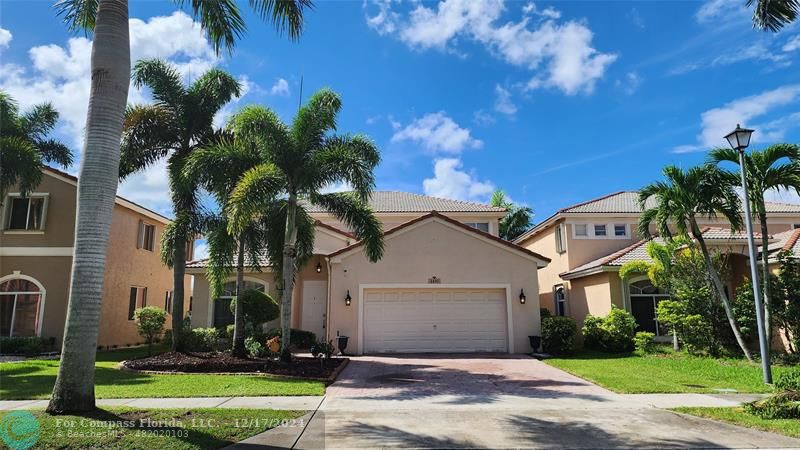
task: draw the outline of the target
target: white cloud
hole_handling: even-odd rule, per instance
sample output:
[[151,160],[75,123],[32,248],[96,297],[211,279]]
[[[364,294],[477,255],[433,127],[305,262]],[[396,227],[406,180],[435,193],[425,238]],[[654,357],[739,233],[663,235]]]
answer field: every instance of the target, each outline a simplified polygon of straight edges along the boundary
[[381,18],[381,34],[393,34],[410,47],[421,50],[436,49],[442,51],[455,51],[454,45],[462,38],[470,39],[481,44],[494,55],[509,64],[528,69],[534,73],[527,85],[528,89],[551,87],[559,89],[569,95],[592,92],[598,79],[602,78],[607,67],[616,60],[617,55],[599,52],[592,47],[593,34],[585,23],[572,20],[558,23],[561,13],[551,7],[540,11],[531,2],[523,7],[524,16],[517,22],[498,23],[505,6],[504,0],[443,0],[433,9],[420,2],[404,19],[397,13],[390,14],[392,3],[379,3],[379,14],[366,20]]
[[695,15],[696,20],[701,23],[706,23],[723,15],[732,13],[733,12],[740,13],[744,8],[744,2],[737,0],[706,0]]
[[635,93],[641,85],[642,81],[641,77],[638,73],[634,72],[627,72],[623,78],[615,80],[615,86],[627,95],[631,95]]
[[381,35],[390,34],[396,32],[396,24],[399,19],[399,15],[391,10],[393,0],[374,0],[373,2],[378,8],[378,13],[373,16],[366,15],[367,23],[369,27],[377,31]]
[[[745,126],[753,120],[765,115],[776,108],[794,103],[800,98],[800,85],[787,85],[772,90],[734,100],[721,107],[711,109],[701,114],[701,132],[698,136],[698,143],[678,146],[672,151],[682,153],[694,150],[705,150],[709,148],[724,145],[724,136],[728,133],[738,124]],[[798,125],[796,113],[773,121],[761,126],[753,136],[753,142],[762,142],[779,139],[787,129]]]
[[644,20],[639,12],[637,8],[632,8],[627,15],[628,18],[637,29],[643,30],[647,27]]
[[800,204],[800,196],[797,192],[793,191],[771,189],[764,193],[764,198],[766,201],[783,203]]
[[9,45],[12,39],[12,33],[8,30],[1,27],[0,28],[0,48],[7,48]]
[[289,91],[289,86],[288,81],[280,77],[273,85],[270,89],[270,94],[273,95],[284,96],[288,96],[290,92]]
[[518,109],[511,99],[511,95],[510,91],[504,88],[498,84],[495,88],[496,98],[495,107],[495,111],[508,115],[515,115]]
[[203,259],[208,258],[209,248],[208,250],[208,245],[206,240],[195,240],[194,256],[194,260],[199,260]]
[[426,195],[459,200],[470,200],[485,201],[491,194],[495,188],[494,184],[489,181],[480,181],[473,173],[469,173],[462,170],[462,163],[459,159],[453,158],[445,158],[434,161],[434,174],[433,178],[423,180],[423,188]]
[[391,138],[391,142],[397,142],[408,140],[421,143],[429,150],[436,152],[459,153],[468,148],[482,148],[483,142],[472,137],[469,129],[461,127],[443,112],[427,114],[415,120],[405,127],[397,130]]
[[781,49],[785,52],[792,52],[800,49],[800,34],[794,36],[787,41]]
[[787,55],[772,52],[767,46],[761,43],[758,43],[737,49],[736,51],[726,53],[715,58],[711,62],[711,66],[722,66],[750,60],[757,61],[769,61],[778,65],[778,67],[785,67],[791,64]]
[[496,119],[490,114],[482,109],[473,112],[473,122],[479,125],[491,125],[495,123]]
[[327,185],[321,188],[320,192],[325,194],[329,193],[348,192],[354,190],[353,186],[347,182],[344,181],[336,183]]

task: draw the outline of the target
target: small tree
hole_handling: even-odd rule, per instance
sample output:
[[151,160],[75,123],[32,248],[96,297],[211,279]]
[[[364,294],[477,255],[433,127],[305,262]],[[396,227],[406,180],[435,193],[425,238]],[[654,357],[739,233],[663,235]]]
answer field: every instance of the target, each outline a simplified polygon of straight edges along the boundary
[[783,251],[778,254],[780,266],[775,288],[775,294],[771,299],[774,313],[772,317],[777,328],[781,328],[785,337],[789,344],[789,351],[795,353],[800,352],[800,261],[791,251]]
[[[243,292],[241,296],[243,315],[245,323],[249,327],[253,328],[261,324],[275,320],[280,316],[280,307],[276,301],[270,296],[265,293],[252,289]],[[235,312],[236,303],[240,300],[237,298],[232,301],[230,306],[231,312]]]
[[166,321],[166,311],[160,308],[152,306],[148,306],[134,310],[134,318],[136,322],[139,334],[147,340],[148,346],[148,356],[152,355],[152,345],[155,340],[162,335]]

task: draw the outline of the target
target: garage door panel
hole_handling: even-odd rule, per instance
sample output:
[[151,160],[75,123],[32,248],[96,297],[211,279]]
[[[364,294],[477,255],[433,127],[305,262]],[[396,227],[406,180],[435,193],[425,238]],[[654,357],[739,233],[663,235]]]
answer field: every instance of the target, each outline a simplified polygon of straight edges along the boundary
[[442,288],[438,289],[370,289],[365,291],[364,318],[364,347],[366,352],[467,352],[508,351],[505,289],[454,289]]

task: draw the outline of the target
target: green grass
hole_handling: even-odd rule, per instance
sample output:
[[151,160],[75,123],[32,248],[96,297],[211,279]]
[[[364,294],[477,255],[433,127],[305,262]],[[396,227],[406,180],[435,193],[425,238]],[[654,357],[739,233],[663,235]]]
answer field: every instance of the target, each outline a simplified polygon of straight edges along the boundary
[[800,438],[800,420],[794,419],[764,419],[744,412],[741,408],[735,407],[720,407],[710,408],[690,407],[674,408],[675,411],[697,416],[770,432],[779,433],[787,436]]
[[[575,355],[544,360],[549,364],[619,393],[720,393],[720,389],[732,389],[737,392],[750,393],[772,393],[772,388],[762,383],[760,366],[743,360],[728,358],[715,359],[704,357],[697,357],[681,353],[670,353],[641,356],[633,354],[608,354],[596,352],[583,352]],[[773,373],[775,377],[789,368],[781,366],[773,366]]]
[[[188,374],[183,375],[168,375],[146,374],[122,371],[117,368],[118,362],[127,359],[146,356],[146,348],[133,348],[129,349],[100,352],[97,355],[95,387],[97,398],[189,397],[262,396],[278,396],[323,395],[325,391],[324,383],[317,381],[281,378],[264,376]],[[0,363],[0,400],[31,399],[46,399],[50,396],[58,370],[58,360],[29,360],[24,362]]]
[[[34,448],[84,449],[89,448],[145,449],[171,450],[176,449],[214,449],[221,448],[277,426],[301,427],[305,425],[300,417],[305,412],[244,409],[155,409],[109,408],[88,414],[79,416],[72,415],[52,416],[42,411],[29,411],[38,419],[40,435]],[[0,418],[4,417],[7,413],[1,413]]]

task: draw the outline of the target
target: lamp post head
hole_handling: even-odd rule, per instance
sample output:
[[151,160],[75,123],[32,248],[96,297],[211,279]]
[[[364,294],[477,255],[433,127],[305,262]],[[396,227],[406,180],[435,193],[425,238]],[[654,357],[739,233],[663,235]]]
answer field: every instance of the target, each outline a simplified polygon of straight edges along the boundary
[[751,136],[754,131],[751,129],[741,128],[739,124],[737,124],[736,129],[729,133],[725,137],[732,149],[739,151],[744,151],[744,149],[748,147],[750,142]]

